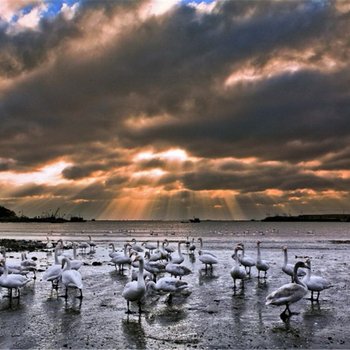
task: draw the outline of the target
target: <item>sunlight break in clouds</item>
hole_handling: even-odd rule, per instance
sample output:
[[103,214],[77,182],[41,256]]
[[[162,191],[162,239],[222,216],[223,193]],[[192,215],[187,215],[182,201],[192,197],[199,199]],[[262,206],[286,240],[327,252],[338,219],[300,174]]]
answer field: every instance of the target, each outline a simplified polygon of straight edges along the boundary
[[27,215],[37,215],[37,208],[60,207],[67,212],[75,210],[88,218],[186,219],[194,215],[214,219],[260,219],[267,214],[292,213],[342,212],[349,207],[350,195],[344,190],[350,187],[350,130],[347,113],[350,109],[349,83],[350,75],[348,60],[350,49],[348,38],[350,7],[341,1],[209,1],[205,0],[155,1],[148,0],[132,1],[25,1],[0,1],[1,26],[0,75],[0,174],[1,204],[13,210],[21,209],[24,202]]

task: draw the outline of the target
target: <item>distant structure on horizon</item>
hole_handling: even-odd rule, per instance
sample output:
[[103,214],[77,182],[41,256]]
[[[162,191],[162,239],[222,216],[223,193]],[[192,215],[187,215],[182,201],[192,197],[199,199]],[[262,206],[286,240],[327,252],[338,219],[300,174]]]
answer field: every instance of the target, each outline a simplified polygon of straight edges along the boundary
[[282,216],[278,215],[274,216],[269,216],[261,220],[262,221],[269,222],[273,221],[276,222],[280,221],[283,222],[288,221],[288,222],[292,221],[309,222],[313,222],[317,221],[322,222],[350,222],[350,214],[305,214],[307,215],[289,216]]

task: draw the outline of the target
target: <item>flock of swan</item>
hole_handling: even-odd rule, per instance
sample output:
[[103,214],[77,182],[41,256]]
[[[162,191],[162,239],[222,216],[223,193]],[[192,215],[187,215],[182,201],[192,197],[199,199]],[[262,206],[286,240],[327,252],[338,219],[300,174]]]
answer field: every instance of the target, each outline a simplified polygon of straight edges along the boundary
[[[122,273],[127,266],[132,269],[131,280],[125,284],[122,295],[127,305],[127,313],[131,313],[131,303],[137,303],[139,315],[142,311],[142,305],[149,293],[168,294],[167,302],[171,304],[173,295],[188,297],[191,293],[191,286],[181,278],[192,273],[191,269],[184,265],[185,258],[183,254],[185,248],[188,255],[197,254],[205,272],[212,272],[215,265],[219,264],[219,259],[213,252],[203,249],[203,242],[202,238],[190,240],[187,236],[187,240],[178,240],[176,249],[170,246],[168,240],[154,242],[146,241],[138,243],[135,238],[125,243],[122,250],[116,250],[114,243],[109,243],[110,264],[114,265],[116,270]],[[326,278],[311,274],[311,260],[299,261],[293,265],[288,263],[288,255],[287,248],[285,245],[282,249],[284,261],[280,271],[291,277],[291,281],[281,286],[266,297],[266,305],[286,306],[280,317],[284,321],[294,314],[290,309],[290,305],[302,299],[310,291],[312,301],[319,301],[320,292],[333,286]],[[94,253],[96,245],[89,236],[89,242],[64,242],[60,238],[54,246],[48,239],[47,248],[54,249],[54,262],[43,272],[42,280],[51,283],[52,289],[58,290],[60,286],[64,291],[63,298],[68,299],[70,289],[75,289],[79,291],[78,298],[83,299],[83,279],[79,270],[84,262],[78,258],[77,249],[86,255],[86,248]],[[2,249],[0,257],[0,287],[8,289],[8,298],[20,298],[20,289],[36,277],[36,258],[28,259],[25,253],[21,254],[21,261],[14,261],[6,257],[6,251]],[[237,243],[232,254],[233,266],[230,271],[234,290],[244,287],[244,280],[251,278],[252,268],[256,269],[258,278],[266,279],[271,265],[267,261],[262,259],[261,242],[257,240],[256,245],[257,251],[256,258],[248,257],[245,252],[245,247],[243,243]],[[315,299],[313,293],[317,294]]]

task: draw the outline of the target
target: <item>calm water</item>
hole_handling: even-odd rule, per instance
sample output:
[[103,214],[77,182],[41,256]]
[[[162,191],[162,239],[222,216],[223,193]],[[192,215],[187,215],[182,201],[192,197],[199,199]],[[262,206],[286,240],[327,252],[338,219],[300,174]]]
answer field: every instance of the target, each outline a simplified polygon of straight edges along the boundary
[[175,240],[181,238],[202,236],[211,241],[228,242],[236,239],[255,240],[260,236],[266,241],[285,240],[298,242],[303,240],[312,241],[343,240],[350,239],[350,223],[330,223],[318,222],[304,223],[298,222],[294,223],[286,222],[279,223],[255,222],[237,222],[211,221],[192,224],[172,221],[88,221],[90,222],[53,224],[47,223],[0,223],[0,238],[7,238],[45,240],[48,235],[52,240],[60,238],[69,239],[83,239],[90,235],[97,241],[123,240],[134,237],[141,240],[157,240],[157,237],[169,237]]

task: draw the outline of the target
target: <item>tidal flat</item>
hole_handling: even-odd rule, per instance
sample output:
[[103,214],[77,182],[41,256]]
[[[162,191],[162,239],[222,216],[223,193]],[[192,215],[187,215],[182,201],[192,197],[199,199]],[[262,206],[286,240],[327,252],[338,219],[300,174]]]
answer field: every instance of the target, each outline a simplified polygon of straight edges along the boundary
[[[98,241],[96,253],[78,254],[85,264],[80,268],[84,285],[84,298],[80,301],[71,290],[67,300],[61,297],[62,291],[51,290],[51,283],[42,280],[43,271],[54,261],[52,252],[30,252],[28,256],[37,258],[38,270],[37,279],[24,286],[19,302],[15,298],[10,305],[5,288],[0,291],[0,349],[220,349],[350,349],[350,334],[347,330],[350,320],[348,309],[350,302],[349,279],[349,242],[342,240],[318,240],[311,235],[301,240],[288,241],[286,237],[274,238],[260,237],[262,258],[271,263],[266,279],[258,279],[256,268],[252,269],[251,277],[246,279],[242,289],[239,282],[235,291],[230,271],[235,262],[231,257],[237,238],[205,239],[205,249],[210,250],[217,255],[219,262],[212,271],[205,271],[203,264],[199,261],[197,251],[192,258],[184,248],[185,264],[193,273],[182,278],[189,283],[192,292],[188,297],[174,297],[172,304],[166,303],[166,295],[148,297],[143,303],[143,314],[126,314],[126,302],[121,294],[125,285],[131,279],[131,267],[120,273],[110,262],[108,241]],[[300,313],[283,322],[280,315],[284,308],[265,304],[265,299],[268,294],[282,285],[290,281],[290,277],[282,272],[283,256],[282,245],[288,245],[289,262],[294,263],[307,257],[312,258],[312,273],[324,276],[334,285],[321,293],[319,302],[310,302],[310,293],[303,299],[291,306],[292,310]],[[240,237],[239,241],[244,241],[247,255],[256,258],[256,237]],[[20,259],[20,252],[12,252],[7,255],[13,259]],[[170,237],[170,245],[176,248],[176,237]],[[161,240],[166,237],[145,237],[149,240]],[[120,249],[124,240],[120,239],[118,243]],[[133,304],[132,309],[137,312],[137,306]]]

